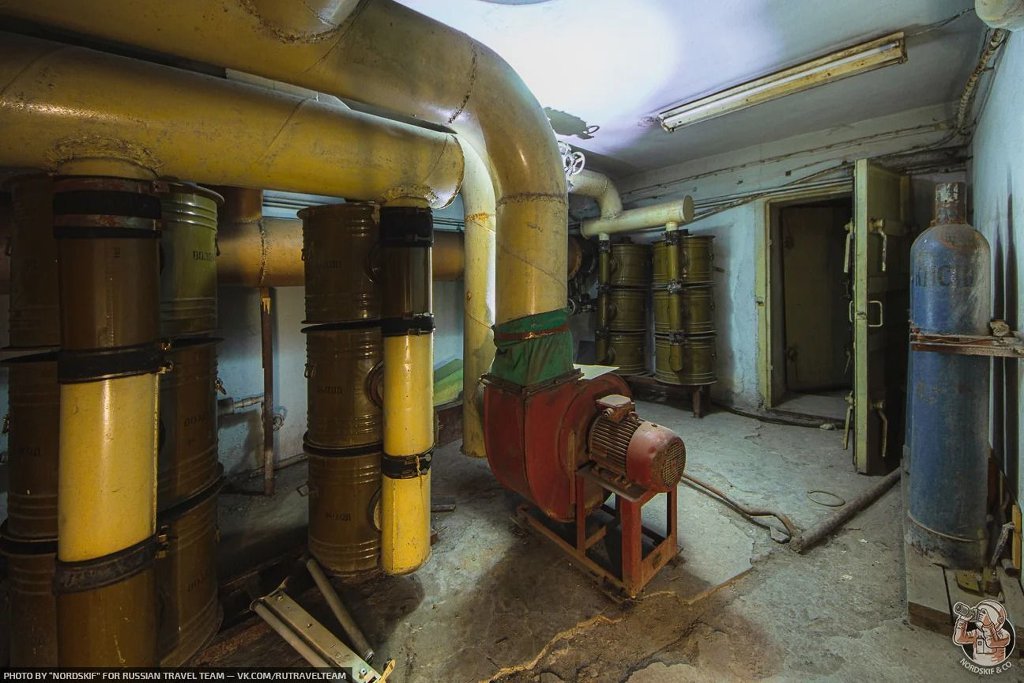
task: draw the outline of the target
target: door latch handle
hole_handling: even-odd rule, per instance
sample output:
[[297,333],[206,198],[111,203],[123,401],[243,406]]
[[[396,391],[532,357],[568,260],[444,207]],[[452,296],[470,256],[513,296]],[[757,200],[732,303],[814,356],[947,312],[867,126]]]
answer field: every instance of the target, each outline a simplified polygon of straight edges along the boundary
[[876,234],[880,235],[882,239],[881,262],[881,271],[886,273],[887,267],[887,234],[885,231],[885,219],[874,218],[869,220],[869,231]]
[[849,445],[849,439],[854,409],[854,401],[853,392],[850,392],[845,399],[848,405],[846,413],[843,440],[843,449],[848,451]]
[[850,271],[851,249],[853,234],[854,223],[851,221],[845,224],[844,229],[846,231],[846,235],[844,259],[844,273],[848,274]]
[[888,430],[889,425],[887,417],[884,411],[885,407],[885,400],[881,400],[872,403],[872,408],[877,412],[882,425],[882,429],[881,442],[882,446],[881,457],[883,460],[887,457]]
[[871,324],[869,320],[868,324],[868,328],[880,328],[884,326],[884,306],[882,301],[878,300],[868,300],[868,306],[877,305],[879,313],[879,316],[877,324]]

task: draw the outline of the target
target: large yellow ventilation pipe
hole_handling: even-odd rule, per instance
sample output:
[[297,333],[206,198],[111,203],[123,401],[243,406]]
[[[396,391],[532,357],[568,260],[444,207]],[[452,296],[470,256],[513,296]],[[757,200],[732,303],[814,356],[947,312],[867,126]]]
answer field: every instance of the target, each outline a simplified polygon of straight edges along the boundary
[[[362,0],[343,21],[349,3],[326,1],[309,3],[241,2],[234,0],[179,0],[175,2],[140,2],[136,0],[92,0],[87,11],[72,11],[65,0],[0,0],[0,13],[264,76],[341,97],[361,101],[452,128],[466,137],[488,162],[497,195],[497,323],[563,310],[566,304],[566,184],[556,140],[543,110],[515,72],[496,53],[460,33],[389,0]],[[556,315],[524,321],[533,334],[556,335]],[[571,344],[560,344],[549,372],[571,370]],[[310,6],[318,16],[331,9],[326,26],[309,20]],[[534,345],[523,343],[522,355],[531,364]]]
[[205,183],[323,193],[362,199],[384,200],[411,196],[424,198],[434,206],[448,205],[458,191],[463,171],[462,153],[454,137],[292,95],[85,49],[9,34],[0,36],[0,165],[92,174],[90,159],[102,159],[106,169],[117,159],[126,176],[143,169],[151,176],[188,178]]
[[[220,221],[218,225],[218,284],[224,286],[265,287],[304,286],[304,263],[302,257],[302,222],[295,219],[257,217],[253,220],[237,221]],[[453,281],[463,277],[465,260],[462,234],[454,232],[435,232],[433,280]]]
[[[480,156],[470,144],[460,137],[465,161],[465,175],[462,188],[465,222],[466,261],[464,283],[464,321],[463,344],[464,364],[463,405],[463,453],[475,457],[486,457],[481,407],[477,394],[480,378],[490,367],[495,355],[494,336],[493,332],[495,299],[495,194],[488,170]],[[435,241],[435,262],[437,257],[438,245]]]

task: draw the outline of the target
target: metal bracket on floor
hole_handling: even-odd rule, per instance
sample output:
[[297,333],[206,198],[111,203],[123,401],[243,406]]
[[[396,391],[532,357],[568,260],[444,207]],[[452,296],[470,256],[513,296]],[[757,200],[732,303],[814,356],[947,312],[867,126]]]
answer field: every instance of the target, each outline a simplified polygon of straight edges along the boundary
[[341,605],[338,596],[313,560],[309,560],[307,566],[332,611],[336,615],[349,638],[354,640],[353,645],[362,652],[362,657],[351,649],[286,593],[287,580],[270,593],[255,600],[249,607],[313,667],[337,670],[345,675],[345,679],[359,683],[385,683],[395,668],[395,660],[388,660],[381,672],[376,671],[366,660],[372,658],[373,654],[361,632]]

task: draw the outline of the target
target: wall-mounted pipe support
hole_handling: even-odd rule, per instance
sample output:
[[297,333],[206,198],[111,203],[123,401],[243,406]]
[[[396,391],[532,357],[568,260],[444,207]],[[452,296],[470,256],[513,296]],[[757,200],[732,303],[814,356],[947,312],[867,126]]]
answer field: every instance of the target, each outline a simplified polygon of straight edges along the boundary
[[430,262],[433,233],[431,213],[422,203],[411,202],[412,206],[384,206],[380,212],[380,239],[383,268],[382,329],[384,340],[384,454],[382,459],[381,530],[381,567],[387,574],[405,574],[417,570],[430,555],[430,469],[434,440],[432,340],[434,325],[431,300]]
[[58,245],[60,278],[61,350],[58,360],[61,404],[57,570],[59,665],[64,666],[152,666],[156,664],[156,599],[153,562],[155,558],[159,348],[159,231],[161,207],[154,182],[132,179],[64,177],[54,183],[54,232]]

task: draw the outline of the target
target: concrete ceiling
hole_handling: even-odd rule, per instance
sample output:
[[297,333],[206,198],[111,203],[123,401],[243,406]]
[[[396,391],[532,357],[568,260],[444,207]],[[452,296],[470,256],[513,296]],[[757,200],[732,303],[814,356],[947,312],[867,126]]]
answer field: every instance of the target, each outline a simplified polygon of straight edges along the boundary
[[[548,112],[559,138],[588,153],[588,164],[618,177],[813,131],[829,129],[922,106],[948,102],[957,98],[979,50],[985,26],[970,12],[943,27],[933,26],[973,7],[973,0],[720,0],[550,0],[530,3],[489,0],[398,0],[404,4],[472,36],[500,53],[519,73]],[[900,29],[907,31],[909,61],[668,133],[652,118],[664,109],[844,47]]]

